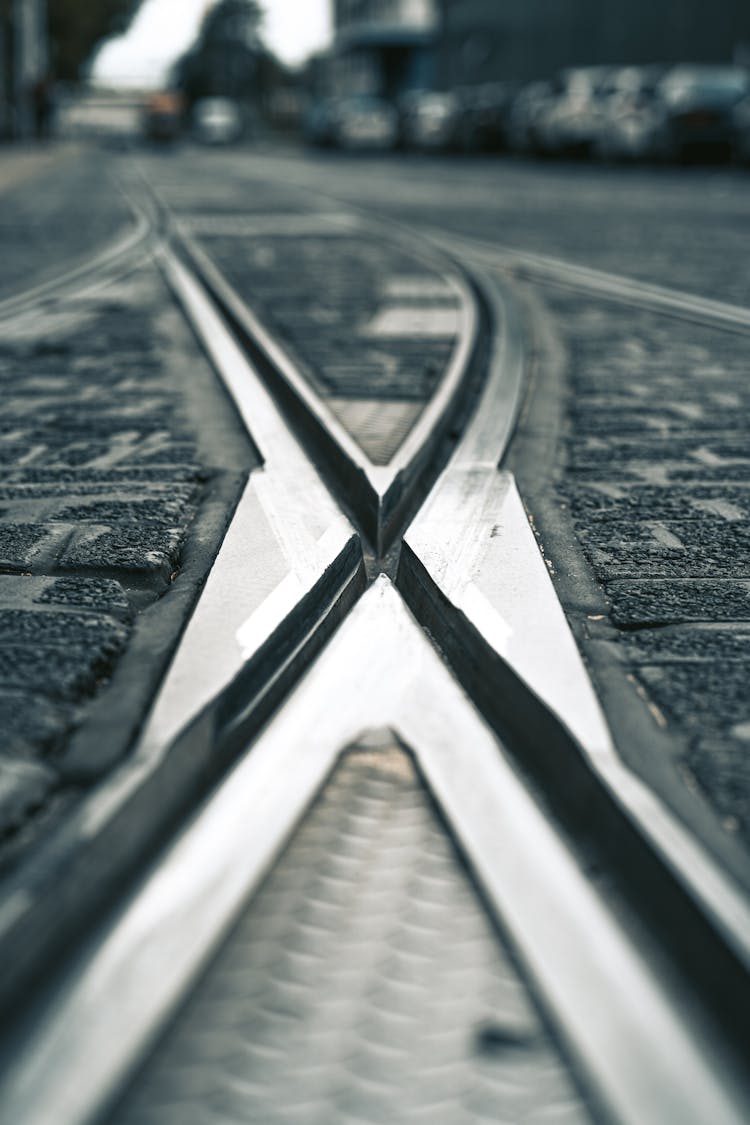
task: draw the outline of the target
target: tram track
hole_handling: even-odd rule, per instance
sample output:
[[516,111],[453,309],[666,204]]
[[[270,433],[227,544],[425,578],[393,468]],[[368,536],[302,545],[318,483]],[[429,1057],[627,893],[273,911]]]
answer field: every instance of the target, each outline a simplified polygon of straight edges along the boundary
[[0,301],[0,322],[35,313],[40,304],[64,297],[68,293],[84,294],[90,289],[100,287],[147,258],[150,253],[149,245],[155,229],[154,215],[147,197],[136,201],[128,194],[122,193],[134,220],[131,228],[118,236],[96,253],[39,283]]
[[[520,405],[525,357],[513,298],[493,276],[475,277],[494,326],[492,360],[476,409],[444,468],[438,452],[463,395],[479,322],[468,284],[459,285],[464,307],[461,340],[439,394],[390,473],[368,466],[302,382],[289,358],[195,242],[178,229],[158,253],[162,269],[261,452],[264,468],[252,478],[154,708],[133,761],[88,810],[89,831],[143,781],[143,771],[181,746],[188,759],[209,758],[221,741],[248,752],[80,960],[63,975],[46,1011],[8,1061],[3,1093],[17,1123],[101,1119],[136,1072],[328,781],[344,751],[365,732],[387,729],[415,760],[499,926],[508,938],[589,1102],[607,1121],[743,1121],[748,1098],[732,1058],[744,1025],[728,1012],[747,985],[748,906],[744,899],[669,812],[620,762],[509,473],[498,471]],[[269,583],[241,596],[248,557],[269,550],[262,523],[283,540],[286,571],[277,564]],[[292,400],[313,459],[326,466],[329,489],[289,433],[268,392],[269,368],[281,400]],[[656,971],[671,956],[667,920],[654,909],[657,899],[692,930],[669,973]],[[562,834],[519,777],[519,762],[566,830]],[[564,771],[575,816],[552,789]],[[593,856],[617,889],[584,873]],[[374,551],[368,591],[362,596],[368,541]],[[398,569],[384,558],[392,542],[402,543]],[[465,263],[498,266],[500,258],[472,254]],[[703,980],[698,970],[708,948],[715,967]],[[601,849],[595,836],[614,832],[613,821],[625,826]],[[645,916],[637,904],[637,887],[650,888]],[[278,680],[264,709],[255,698]],[[428,469],[442,472],[429,490],[423,482]],[[264,380],[252,369],[262,355]],[[435,653],[436,642],[453,674]]]

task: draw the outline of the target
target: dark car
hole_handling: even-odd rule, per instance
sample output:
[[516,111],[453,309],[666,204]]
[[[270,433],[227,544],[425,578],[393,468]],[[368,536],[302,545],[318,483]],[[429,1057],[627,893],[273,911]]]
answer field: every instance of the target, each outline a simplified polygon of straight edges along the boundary
[[734,156],[741,163],[750,164],[750,90],[747,96],[737,103],[734,109],[733,114]]
[[507,135],[509,147],[514,151],[523,154],[533,154],[541,152],[542,146],[539,130],[540,123],[556,95],[553,83],[549,81],[536,81],[523,86],[513,99],[509,108],[507,124]]
[[310,106],[303,120],[303,134],[308,143],[321,147],[327,147],[332,146],[336,143],[339,118],[339,109],[340,99],[330,97],[317,100]]
[[143,132],[147,140],[161,144],[170,144],[179,138],[182,129],[184,113],[184,100],[179,92],[171,91],[164,91],[150,95],[142,109],[142,122]]
[[516,90],[507,83],[493,82],[474,87],[463,87],[458,92],[461,103],[461,146],[468,151],[495,151],[505,149],[509,141],[509,124],[512,106]]
[[664,103],[664,141],[665,153],[668,157],[678,159],[695,154],[730,156],[737,143],[736,107],[750,94],[750,72],[741,66],[681,65],[670,70],[659,85],[659,93]]

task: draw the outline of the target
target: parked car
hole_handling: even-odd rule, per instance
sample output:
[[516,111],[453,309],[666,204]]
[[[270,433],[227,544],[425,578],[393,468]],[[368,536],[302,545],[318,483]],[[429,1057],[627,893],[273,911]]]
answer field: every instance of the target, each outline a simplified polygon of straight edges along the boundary
[[396,147],[399,137],[398,115],[394,106],[379,97],[362,95],[341,99],[336,108],[336,118],[334,126],[334,143],[345,150],[388,150]]
[[654,158],[662,155],[665,113],[663,102],[658,93],[659,83],[665,68],[656,66],[630,67],[614,69],[599,89],[599,113],[592,147],[595,155],[602,159],[615,160],[633,160]]
[[459,143],[461,135],[461,103],[456,93],[429,91],[414,91],[403,96],[399,104],[401,141],[405,147],[420,150],[444,150],[456,147]]
[[459,91],[460,107],[458,114],[460,121],[459,129],[461,146],[468,151],[487,151],[500,150],[507,147],[509,135],[509,120],[515,92],[509,84],[500,82],[493,82],[474,87],[466,87]]
[[590,155],[601,126],[601,107],[599,92],[609,73],[609,67],[587,67],[567,70],[561,73],[553,89],[553,95],[540,110],[535,125],[540,150],[547,155]]
[[670,70],[659,85],[659,93],[663,100],[665,109],[664,134],[663,144],[666,156],[677,159],[694,154],[710,153],[716,155],[729,156],[736,148],[738,141],[736,115],[737,108],[750,94],[750,72],[741,66],[680,65]]
[[203,144],[219,145],[235,143],[243,136],[243,120],[238,104],[231,99],[223,97],[211,97],[198,100],[193,107],[192,116],[192,129],[194,138]]
[[513,99],[508,109],[507,128],[508,144],[513,151],[524,154],[532,154],[541,152],[542,143],[539,131],[539,125],[555,97],[554,84],[550,81],[535,81],[522,87]]
[[733,120],[734,156],[739,162],[750,164],[750,93],[735,105],[732,116]]
[[304,118],[303,125],[303,135],[308,143],[321,147],[328,147],[336,144],[339,99],[330,97],[316,100],[309,108]]
[[179,136],[182,130],[184,107],[183,99],[180,93],[171,91],[166,91],[151,94],[143,107],[142,116],[142,125],[144,134],[147,140],[163,144],[175,141]]

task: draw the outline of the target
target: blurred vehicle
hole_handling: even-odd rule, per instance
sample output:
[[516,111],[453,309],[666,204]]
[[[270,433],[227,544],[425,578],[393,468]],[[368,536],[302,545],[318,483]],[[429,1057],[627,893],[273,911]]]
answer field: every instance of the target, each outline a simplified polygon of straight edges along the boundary
[[553,89],[553,96],[547,100],[538,113],[535,123],[538,147],[544,154],[556,156],[567,155],[590,155],[601,126],[601,104],[599,94],[610,72],[610,68],[600,67],[587,67],[567,70],[561,73]]
[[386,150],[395,148],[399,139],[399,128],[398,115],[395,107],[385,100],[372,96],[359,95],[341,99],[337,104],[334,127],[334,143],[345,150]]
[[735,105],[732,116],[733,122],[734,150],[733,154],[738,161],[750,164],[750,94]]
[[461,132],[461,107],[459,99],[455,93],[445,93],[430,91],[413,91],[404,96],[399,103],[401,141],[405,147],[421,150],[444,150],[456,147],[459,143]]
[[170,143],[177,139],[181,132],[183,119],[184,105],[181,93],[169,91],[153,94],[149,97],[143,109],[142,124],[144,135],[150,141],[161,143]]
[[336,142],[337,136],[339,99],[333,98],[322,98],[313,102],[306,112],[303,122],[303,134],[306,141],[311,144],[322,147],[333,146]]
[[509,135],[509,124],[514,91],[508,83],[494,82],[474,87],[464,87],[459,91],[461,103],[460,110],[460,136],[461,146],[469,151],[487,151],[500,150],[507,147]]
[[236,143],[243,135],[243,122],[240,110],[236,102],[227,97],[210,97],[197,100],[192,111],[192,132],[195,139],[203,144],[220,145]]
[[159,142],[169,142],[174,140],[180,135],[183,123],[184,103],[182,96],[179,92],[165,91],[152,94],[148,97],[143,107],[141,119],[143,132],[148,140]]
[[541,141],[538,130],[539,123],[556,95],[551,81],[537,81],[523,86],[513,99],[509,107],[507,122],[507,135],[509,147],[514,151],[526,154],[533,154],[541,152]]
[[662,155],[665,114],[663,102],[658,93],[659,83],[665,68],[657,66],[630,67],[616,68],[599,88],[599,112],[592,147],[595,155],[604,160],[633,160],[654,158]]
[[659,85],[659,93],[664,103],[663,147],[666,157],[680,159],[693,154],[707,154],[728,156],[738,147],[736,109],[750,94],[750,72],[741,66],[681,65],[670,70]]

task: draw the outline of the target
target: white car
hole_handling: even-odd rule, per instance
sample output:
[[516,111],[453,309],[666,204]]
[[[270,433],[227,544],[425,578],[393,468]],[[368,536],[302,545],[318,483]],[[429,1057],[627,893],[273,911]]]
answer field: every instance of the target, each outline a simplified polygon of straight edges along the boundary
[[235,102],[228,98],[221,97],[203,98],[196,102],[192,112],[193,136],[202,143],[218,145],[235,143],[241,138],[243,131],[243,123],[239,108]]
[[375,97],[360,96],[343,99],[338,103],[335,131],[335,141],[340,147],[348,150],[361,149],[389,150],[396,147],[399,132],[397,111],[390,103]]

